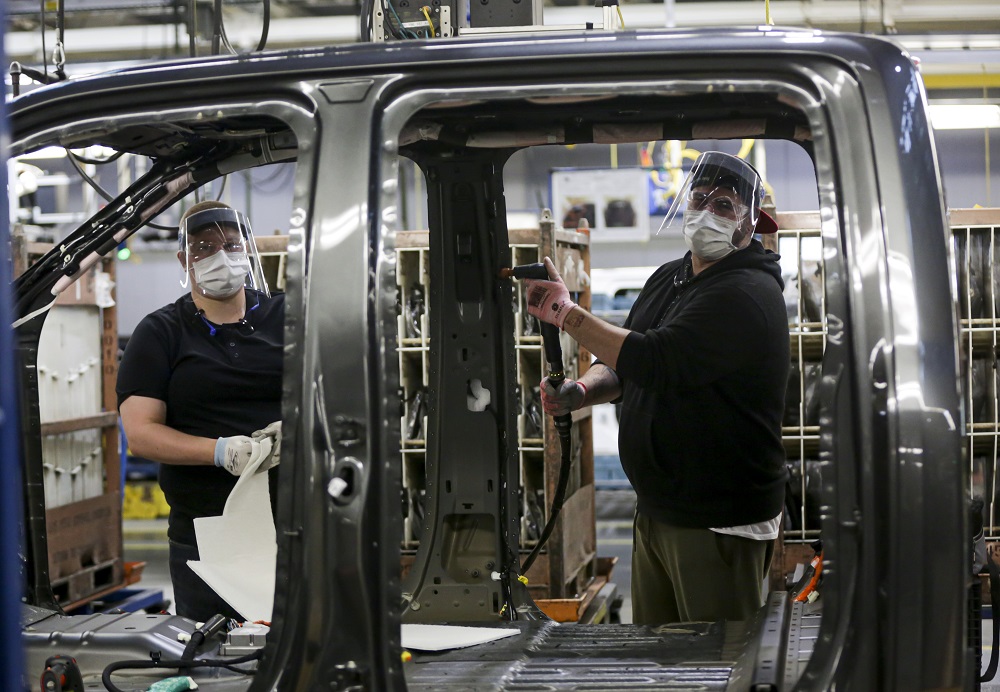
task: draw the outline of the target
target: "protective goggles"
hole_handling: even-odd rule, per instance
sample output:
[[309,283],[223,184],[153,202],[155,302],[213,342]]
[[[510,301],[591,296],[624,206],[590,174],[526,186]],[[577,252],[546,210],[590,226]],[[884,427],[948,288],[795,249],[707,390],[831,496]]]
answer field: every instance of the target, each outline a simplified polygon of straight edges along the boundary
[[688,209],[692,211],[708,210],[717,215],[732,220],[743,220],[749,211],[749,207],[741,202],[728,188],[717,188],[712,189],[708,188],[702,188],[690,190],[687,197]]

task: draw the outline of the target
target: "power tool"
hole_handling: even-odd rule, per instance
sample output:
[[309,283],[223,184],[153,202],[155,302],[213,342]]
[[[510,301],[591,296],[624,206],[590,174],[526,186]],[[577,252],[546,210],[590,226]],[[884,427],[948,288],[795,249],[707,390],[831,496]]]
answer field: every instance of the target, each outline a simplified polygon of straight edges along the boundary
[[[525,574],[533,563],[554,528],[555,523],[564,501],[572,463],[571,454],[571,441],[572,415],[568,413],[554,417],[553,422],[560,439],[561,449],[561,461],[559,475],[547,522],[534,548],[521,566],[521,575]],[[557,391],[565,379],[563,357],[558,326],[541,322],[541,331],[546,363],[548,367],[547,378]],[[499,274],[501,278],[549,280],[548,271],[542,262],[500,269]]]

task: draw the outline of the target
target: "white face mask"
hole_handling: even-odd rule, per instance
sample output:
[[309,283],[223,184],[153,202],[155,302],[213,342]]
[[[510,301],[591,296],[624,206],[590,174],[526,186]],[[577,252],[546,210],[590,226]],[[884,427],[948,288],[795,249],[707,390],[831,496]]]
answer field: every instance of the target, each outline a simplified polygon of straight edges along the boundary
[[739,249],[732,242],[738,226],[738,221],[723,218],[706,209],[698,211],[686,211],[684,215],[684,227],[683,232],[687,247],[695,255],[704,261],[712,261],[720,259]]
[[233,296],[244,286],[250,267],[249,260],[245,252],[233,253],[219,251],[213,255],[197,261],[192,264],[195,279],[197,283],[197,290],[209,298],[222,299]]

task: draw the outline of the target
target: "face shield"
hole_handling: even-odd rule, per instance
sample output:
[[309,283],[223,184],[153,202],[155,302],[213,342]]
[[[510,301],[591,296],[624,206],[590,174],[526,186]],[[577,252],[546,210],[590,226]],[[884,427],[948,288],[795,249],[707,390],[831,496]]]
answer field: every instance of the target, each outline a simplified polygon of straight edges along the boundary
[[269,295],[268,287],[262,272],[260,260],[248,219],[240,212],[227,208],[213,208],[197,212],[185,218],[180,225],[178,239],[185,271],[180,285],[187,289],[189,277],[194,276],[194,289],[207,297],[218,299],[229,297],[246,286]]
[[760,211],[764,190],[760,177],[752,166],[737,157],[719,152],[705,152],[698,158],[674,199],[657,233],[667,230],[678,233],[683,231],[685,214],[708,211],[726,224],[735,223],[738,229],[749,227],[756,233],[770,233],[778,230],[775,222],[766,214]]

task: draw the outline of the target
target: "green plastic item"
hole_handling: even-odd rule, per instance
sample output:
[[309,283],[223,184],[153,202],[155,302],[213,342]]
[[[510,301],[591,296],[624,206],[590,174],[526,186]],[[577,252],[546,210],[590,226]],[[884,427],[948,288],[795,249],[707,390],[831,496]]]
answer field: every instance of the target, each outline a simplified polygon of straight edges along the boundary
[[190,677],[186,676],[169,678],[155,682],[149,687],[148,692],[180,692],[197,689],[199,685]]

